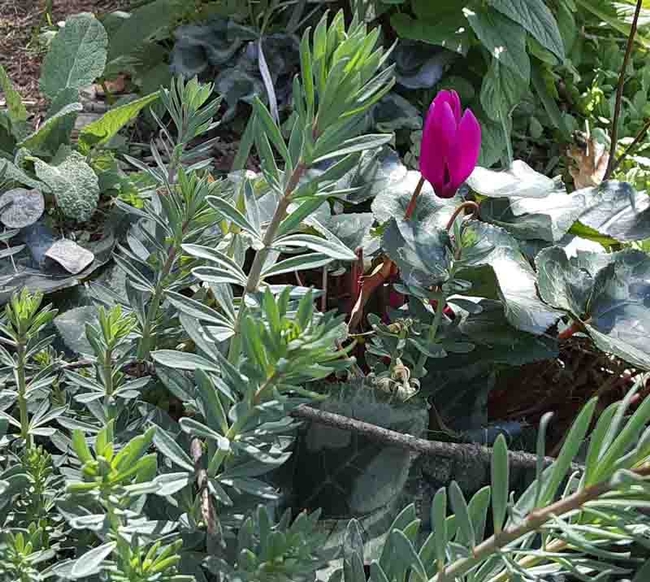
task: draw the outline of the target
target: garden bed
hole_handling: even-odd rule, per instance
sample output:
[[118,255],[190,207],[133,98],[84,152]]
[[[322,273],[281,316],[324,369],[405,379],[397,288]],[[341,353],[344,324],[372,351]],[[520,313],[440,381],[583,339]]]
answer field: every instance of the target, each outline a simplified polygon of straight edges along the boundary
[[642,582],[648,577],[650,439],[650,218],[646,59],[649,13],[632,0],[612,12],[585,1],[508,0],[435,6],[419,0],[358,2],[254,2],[151,0],[139,2],[4,3],[0,15],[0,244],[0,576],[18,580],[347,581],[503,582],[517,579],[582,580],[597,576]]

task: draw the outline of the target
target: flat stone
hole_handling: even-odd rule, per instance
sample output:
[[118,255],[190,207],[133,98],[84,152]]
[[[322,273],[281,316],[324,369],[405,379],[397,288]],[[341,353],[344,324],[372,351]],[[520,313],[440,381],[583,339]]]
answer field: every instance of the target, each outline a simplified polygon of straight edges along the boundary
[[52,244],[45,254],[45,256],[61,265],[65,270],[74,275],[78,274],[91,264],[94,259],[94,254],[90,251],[82,247],[72,240],[66,239],[61,239]]

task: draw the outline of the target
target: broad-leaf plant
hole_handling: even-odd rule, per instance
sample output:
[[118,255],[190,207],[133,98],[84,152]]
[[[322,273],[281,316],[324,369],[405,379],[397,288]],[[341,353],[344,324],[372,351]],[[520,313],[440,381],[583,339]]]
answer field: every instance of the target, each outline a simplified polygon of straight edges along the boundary
[[[15,104],[9,117],[19,160],[34,166],[34,176],[14,161],[4,162],[5,180],[69,195],[68,182],[86,183],[81,166],[93,171],[94,156],[136,111],[159,99],[150,165],[134,155],[123,158],[148,184],[141,204],[115,203],[129,224],[112,257],[124,285],[90,281],[74,343],[62,332],[62,317],[40,292],[25,286],[7,300],[0,324],[0,567],[3,580],[210,581],[361,581],[496,582],[565,574],[580,580],[627,574],[642,582],[650,572],[647,559],[650,458],[650,399],[632,409],[644,375],[622,401],[601,409],[594,398],[578,414],[553,462],[545,458],[546,416],[538,432],[536,469],[526,490],[513,493],[509,477],[511,456],[504,436],[497,437],[491,452],[490,483],[468,497],[456,481],[435,493],[426,523],[412,504],[399,512],[373,555],[368,553],[359,519],[350,520],[342,540],[332,542],[318,511],[303,511],[285,477],[295,458],[320,455],[300,421],[300,410],[366,393],[377,411],[426,409],[426,400],[450,422],[477,416],[494,370],[555,357],[558,324],[564,337],[581,334],[639,371],[649,369],[650,257],[638,250],[606,251],[648,237],[647,202],[627,184],[613,182],[567,194],[562,185],[517,162],[503,172],[477,167],[482,129],[454,92],[442,92],[429,109],[420,173],[406,170],[388,147],[392,134],[366,132],[369,113],[394,85],[394,68],[376,30],[341,13],[325,16],[301,37],[299,73],[293,78],[290,120],[282,126],[261,99],[254,99],[251,129],[260,171],[213,176],[210,157],[221,101],[210,84],[180,77],[150,98],[117,108],[81,132],[76,149],[48,149],[76,107],[76,91],[103,73],[101,25],[84,17],[72,18],[55,39],[48,59],[60,68],[72,46],[80,57],[69,70],[46,69],[41,88],[52,100],[69,100],[31,137],[15,139],[25,119]],[[328,309],[328,282],[349,270],[353,272],[349,314]],[[344,458],[353,483],[380,483],[383,467]],[[373,302],[382,289],[391,293],[390,308],[378,314]],[[327,433],[342,458],[348,437]],[[416,426],[402,421],[389,426],[407,433]],[[338,470],[327,475],[326,484],[337,483]],[[351,492],[339,487],[338,496],[346,503]]]

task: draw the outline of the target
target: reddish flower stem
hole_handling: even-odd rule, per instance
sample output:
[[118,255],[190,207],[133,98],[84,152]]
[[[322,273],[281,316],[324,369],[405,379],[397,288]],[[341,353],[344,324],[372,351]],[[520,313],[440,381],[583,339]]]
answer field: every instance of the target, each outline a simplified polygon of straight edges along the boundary
[[472,211],[473,218],[478,218],[479,214],[479,206],[476,202],[472,201],[466,201],[459,205],[454,212],[447,223],[446,230],[449,231],[451,230],[457,217],[466,209],[471,209]]
[[415,210],[416,206],[417,200],[422,190],[425,183],[425,177],[421,176],[417,186],[413,193],[405,212],[405,220],[410,220]]
[[[558,334],[558,341],[566,340],[574,336],[576,333],[584,331],[584,326],[583,322],[579,321],[573,321],[568,327]],[[589,319],[584,323],[589,323],[590,319]]]

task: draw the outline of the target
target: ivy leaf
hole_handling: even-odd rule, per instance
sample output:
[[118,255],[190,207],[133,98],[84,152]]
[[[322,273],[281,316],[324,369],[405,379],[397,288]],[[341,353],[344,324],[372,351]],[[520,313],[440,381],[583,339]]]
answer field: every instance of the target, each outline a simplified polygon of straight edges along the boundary
[[79,148],[82,153],[87,154],[92,147],[104,145],[110,141],[124,126],[137,117],[141,110],[155,102],[159,96],[158,92],[155,92],[110,110],[100,118],[84,127],[80,132],[78,140],[79,144]]
[[501,13],[520,25],[534,37],[540,44],[553,53],[562,61],[565,56],[564,44],[555,18],[543,0],[488,0],[489,4]]
[[81,222],[88,220],[92,215],[97,205],[100,193],[98,179],[91,167],[85,162],[85,158],[77,152],[72,151],[58,166],[48,164],[39,159],[35,159],[35,168],[37,176],[47,185],[54,194],[57,204],[63,213],[68,217]]
[[496,11],[479,8],[475,11],[465,9],[465,17],[478,38],[492,56],[505,66],[511,69],[528,84],[530,77],[530,62],[526,48],[526,35],[524,29],[514,22]]
[[40,87],[43,93],[52,100],[59,91],[68,87],[81,88],[89,85],[102,74],[106,62],[108,38],[105,29],[97,19],[87,13],[70,16],[66,21],[65,26],[53,39],[43,64],[43,70],[40,81]]
[[650,369],[650,352],[647,339],[650,335],[650,311],[648,301],[650,294],[650,257],[643,252],[632,250],[626,250],[613,254],[579,252],[576,257],[567,258],[564,250],[557,247],[542,250],[535,259],[539,275],[539,295],[549,304],[565,311],[573,318],[583,322],[586,330],[600,349],[613,354],[642,369]]
[[[485,223],[473,221],[466,228],[478,242],[467,253],[466,268],[459,273],[459,277],[473,282],[472,294],[494,299],[499,298],[504,302],[506,319],[516,328],[539,336],[557,322],[562,313],[549,307],[537,297],[536,275],[521,251],[516,240],[503,229]],[[492,279],[485,270],[489,269],[493,274]]]
[[602,235],[608,236],[620,242],[626,242],[644,240],[650,238],[650,197],[645,193],[636,192],[630,184],[617,181],[608,181],[595,188],[580,190],[574,194],[585,192],[589,195],[595,197],[594,202],[585,213],[580,216],[580,223],[597,231]]

